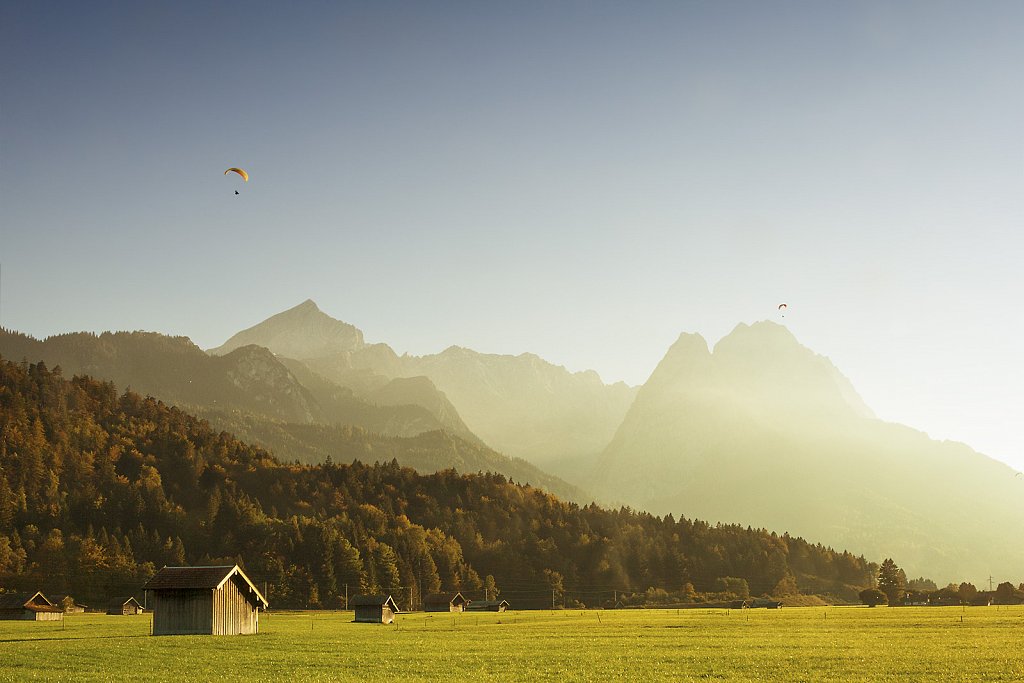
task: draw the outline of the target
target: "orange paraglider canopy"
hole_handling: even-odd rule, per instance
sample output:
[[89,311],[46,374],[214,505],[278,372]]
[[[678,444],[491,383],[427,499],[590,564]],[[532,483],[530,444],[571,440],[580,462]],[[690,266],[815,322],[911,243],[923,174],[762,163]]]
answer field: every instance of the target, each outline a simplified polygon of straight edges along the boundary
[[248,175],[246,171],[240,168],[233,167],[228,169],[224,172],[224,176],[232,172],[236,173],[243,178],[244,181],[248,182]]

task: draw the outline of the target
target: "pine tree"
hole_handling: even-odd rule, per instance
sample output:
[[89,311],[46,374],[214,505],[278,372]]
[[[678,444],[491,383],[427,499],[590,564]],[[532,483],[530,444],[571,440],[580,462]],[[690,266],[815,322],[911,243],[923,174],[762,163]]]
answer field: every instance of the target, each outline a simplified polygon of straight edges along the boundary
[[885,593],[887,597],[889,605],[893,605],[898,604],[903,595],[905,586],[905,576],[903,572],[896,564],[892,558],[888,558],[884,560],[879,569],[878,580],[878,589]]

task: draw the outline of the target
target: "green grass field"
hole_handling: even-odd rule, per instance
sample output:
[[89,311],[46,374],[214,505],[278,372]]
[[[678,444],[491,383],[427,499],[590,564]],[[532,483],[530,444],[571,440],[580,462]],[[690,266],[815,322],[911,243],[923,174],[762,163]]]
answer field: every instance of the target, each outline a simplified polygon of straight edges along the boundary
[[629,680],[902,681],[1015,681],[1024,680],[1024,607],[928,608],[886,608],[833,607],[772,610],[652,610],[525,612],[428,616],[419,612],[400,616],[396,626],[353,624],[351,612],[273,613],[262,617],[258,636],[198,637],[193,636],[149,637],[150,616],[71,615],[62,623],[0,621],[0,680],[95,681],[120,680],[174,681],[199,680],[299,681],[360,680]]

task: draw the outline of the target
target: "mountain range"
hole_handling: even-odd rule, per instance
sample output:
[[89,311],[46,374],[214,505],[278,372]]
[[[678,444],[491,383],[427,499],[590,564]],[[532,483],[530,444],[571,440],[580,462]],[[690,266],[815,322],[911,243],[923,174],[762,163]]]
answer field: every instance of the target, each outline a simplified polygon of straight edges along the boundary
[[769,322],[739,326],[711,349],[700,335],[682,334],[643,387],[593,471],[599,474],[583,484],[598,492],[658,514],[681,511],[715,520],[755,524],[802,534],[877,557],[897,557],[906,571],[950,580],[1015,575],[1024,562],[1024,488],[1012,469],[959,443],[939,442],[913,429],[877,419],[831,362],[801,345],[785,327]]
[[642,387],[603,383],[595,372],[571,372],[531,354],[495,355],[455,346],[429,356],[400,355],[385,343],[367,343],[360,329],[324,314],[311,299],[238,333],[207,354],[186,339],[145,333],[72,334],[40,341],[14,333],[0,333],[0,355],[61,364],[65,372],[85,372],[193,409],[216,425],[269,448],[281,457],[315,463],[329,458],[391,459],[427,472],[454,466],[461,471],[488,470],[533,483],[580,503],[595,499],[660,514],[670,513],[786,531],[876,558],[893,556],[908,573],[946,580],[1013,578],[1024,563],[1024,482],[1008,467],[961,444],[936,441],[911,428],[879,420],[831,361],[801,345],[785,327],[769,322],[739,325],[711,349],[700,335],[682,334]]
[[0,329],[0,356],[14,361],[44,362],[68,375],[89,375],[115,384],[120,390],[131,389],[194,412],[216,426],[274,451],[280,458],[310,463],[323,462],[329,455],[335,459],[389,460],[429,473],[454,466],[463,472],[495,472],[516,481],[542,487],[567,500],[588,502],[590,495],[522,459],[506,456],[487,447],[461,423],[457,413],[425,378],[385,380],[365,398],[316,374],[301,363],[279,357],[264,347],[246,344],[220,356],[209,355],[185,337],[171,337],[151,332],[75,333],[58,335],[42,340]]
[[510,355],[486,354],[453,345],[439,354],[420,356],[400,355],[384,343],[366,344],[361,331],[322,312],[313,301],[308,300],[233,336],[209,353],[222,356],[252,343],[302,363],[310,370],[376,404],[404,401],[430,407],[439,421],[465,422],[469,430],[498,451],[545,466],[576,458],[594,456],[605,448],[632,402],[636,389],[621,383],[605,385],[595,371],[573,373],[529,353]]

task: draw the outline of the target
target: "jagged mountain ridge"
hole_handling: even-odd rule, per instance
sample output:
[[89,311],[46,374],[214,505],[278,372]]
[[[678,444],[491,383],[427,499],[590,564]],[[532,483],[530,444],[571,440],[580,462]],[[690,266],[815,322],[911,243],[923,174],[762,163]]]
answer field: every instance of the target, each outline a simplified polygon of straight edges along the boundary
[[644,386],[597,465],[598,478],[585,484],[609,499],[627,502],[657,514],[671,512],[784,529],[877,556],[900,556],[907,572],[957,580],[1011,571],[1023,561],[1024,497],[1011,469],[960,444],[933,441],[920,432],[876,419],[848,382],[827,359],[800,345],[787,329],[765,321],[751,326],[741,325],[711,350],[699,335],[680,335]]
[[208,351],[214,355],[223,355],[240,347],[253,344],[269,348],[279,355],[299,359],[325,356],[342,351],[353,351],[365,347],[362,332],[353,326],[322,314],[314,302],[308,299],[299,305],[275,315],[252,327],[237,333],[219,347]]
[[[23,334],[2,331],[0,335],[0,355],[17,360],[44,361],[52,367],[59,365],[68,374],[86,374],[157,397],[170,404],[217,411],[240,411],[282,422],[299,424],[354,425],[386,436],[410,436],[451,427],[455,419],[442,423],[426,408],[410,403],[403,404],[395,400],[374,404],[317,378],[300,364],[293,366],[296,372],[266,348],[253,345],[238,347],[223,356],[210,356],[185,337],[172,337],[150,332],[69,333],[38,340]],[[449,431],[475,444],[480,441],[463,426]]]
[[[500,451],[546,466],[597,454],[606,446],[633,399],[636,390],[621,383],[606,386],[595,371],[573,373],[529,353],[517,355],[484,354],[455,345],[438,354],[421,356],[399,355],[385,343],[365,344],[362,333],[350,333],[354,328],[325,314],[310,300],[235,335],[209,353],[226,353],[244,342],[259,343],[277,353],[296,358],[323,377],[372,401],[381,400],[381,395],[397,395],[399,391],[384,389],[389,381],[425,376],[444,399],[432,395],[424,384],[417,385],[416,402],[433,410],[440,419],[449,412],[456,412],[469,430]],[[401,388],[407,396],[409,386]]]
[[291,422],[306,422],[325,419],[321,408],[307,390],[264,348],[252,346],[241,347],[222,357],[212,359],[186,337],[172,337],[150,332],[67,333],[40,340],[17,333],[0,331],[0,353],[15,360],[44,361],[51,367],[60,366],[66,374],[85,374],[111,382],[121,388],[130,388],[153,395],[171,404],[199,406],[208,405],[224,408],[249,411],[275,419]]
[[51,367],[60,366],[65,375],[87,375],[150,395],[203,416],[216,427],[244,435],[284,459],[316,464],[326,459],[359,458],[366,461],[395,459],[401,464],[428,473],[453,467],[466,472],[495,472],[523,482],[530,482],[568,500],[590,503],[590,497],[580,489],[527,463],[490,450],[465,427],[453,409],[435,404],[435,412],[450,412],[443,424],[430,409],[404,400],[402,396],[437,393],[425,378],[388,381],[379,389],[376,402],[367,401],[317,375],[300,362],[278,357],[264,347],[252,345],[238,346],[223,356],[210,356],[185,337],[171,337],[152,332],[69,333],[38,340],[26,335],[0,330],[0,356],[17,361],[44,362]]

